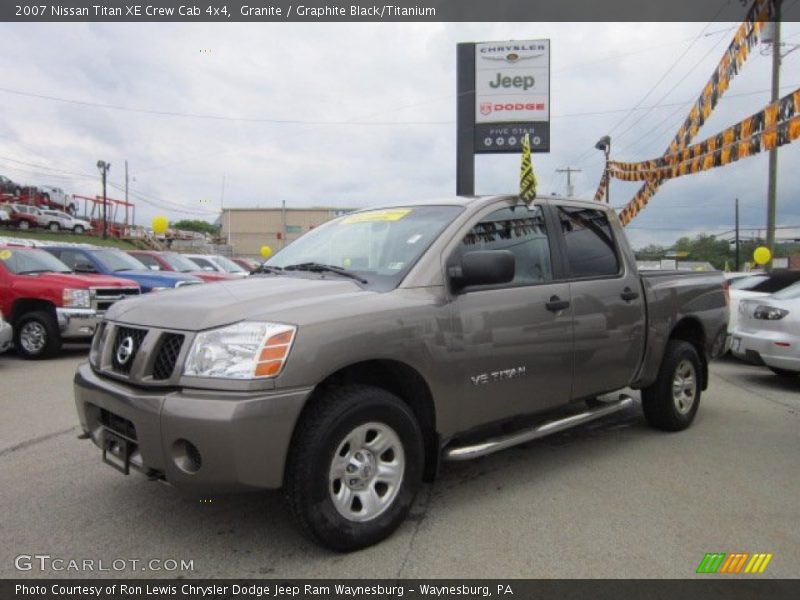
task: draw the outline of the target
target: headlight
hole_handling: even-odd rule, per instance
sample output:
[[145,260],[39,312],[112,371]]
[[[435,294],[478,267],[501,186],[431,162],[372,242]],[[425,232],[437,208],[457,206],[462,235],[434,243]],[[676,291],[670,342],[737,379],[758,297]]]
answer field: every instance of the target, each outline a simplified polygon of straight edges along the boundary
[[174,288],[164,287],[153,287],[149,290],[152,292],[155,292],[169,290]]
[[68,288],[63,290],[62,296],[63,306],[66,308],[91,308],[91,292],[87,289],[72,289]]
[[785,317],[790,312],[779,308],[760,305],[755,310],[753,315],[755,319],[766,320],[779,320]]
[[198,333],[188,354],[183,375],[208,377],[243,379],[266,378],[275,377],[280,373],[289,354],[296,330],[295,326],[266,322],[242,322],[234,325]]

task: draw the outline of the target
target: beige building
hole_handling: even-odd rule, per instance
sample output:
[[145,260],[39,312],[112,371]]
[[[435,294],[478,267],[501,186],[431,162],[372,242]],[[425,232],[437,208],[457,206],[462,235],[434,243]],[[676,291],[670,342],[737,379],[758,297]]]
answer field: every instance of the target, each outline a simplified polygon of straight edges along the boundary
[[315,227],[350,210],[346,209],[324,207],[304,208],[227,208],[223,210],[221,221],[221,238],[230,244],[234,256],[260,257],[260,248],[265,245],[270,246],[275,252]]

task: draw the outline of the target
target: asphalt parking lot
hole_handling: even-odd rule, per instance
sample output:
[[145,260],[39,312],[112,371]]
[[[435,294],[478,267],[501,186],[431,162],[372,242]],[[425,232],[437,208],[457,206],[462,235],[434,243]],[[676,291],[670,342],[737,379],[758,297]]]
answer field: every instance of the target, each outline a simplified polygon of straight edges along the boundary
[[[0,482],[0,520],[4,540],[0,565],[1,577],[125,576],[130,577],[433,577],[564,578],[692,577],[706,552],[769,552],[775,555],[762,577],[798,577],[800,560],[800,470],[800,380],[785,381],[764,369],[729,360],[716,361],[694,425],[684,433],[668,434],[648,429],[638,407],[611,418],[469,463],[446,463],[436,484],[425,486],[410,518],[392,538],[378,546],[348,555],[332,554],[305,540],[291,524],[278,492],[214,498],[204,502],[181,497],[169,487],[135,474],[125,477],[101,462],[99,449],[79,439],[70,380],[86,349],[77,349],[45,362],[25,362],[12,355],[0,355]],[[45,554],[64,559],[192,560],[192,572],[117,571],[89,573],[14,569],[19,554]]]

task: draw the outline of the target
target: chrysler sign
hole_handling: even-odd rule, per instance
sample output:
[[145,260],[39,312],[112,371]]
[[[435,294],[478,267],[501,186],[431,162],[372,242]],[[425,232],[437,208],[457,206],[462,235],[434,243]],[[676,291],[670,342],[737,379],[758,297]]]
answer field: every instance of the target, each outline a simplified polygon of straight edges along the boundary
[[476,101],[476,124],[506,122],[528,123],[549,121],[549,40],[537,41],[480,43],[475,45]]

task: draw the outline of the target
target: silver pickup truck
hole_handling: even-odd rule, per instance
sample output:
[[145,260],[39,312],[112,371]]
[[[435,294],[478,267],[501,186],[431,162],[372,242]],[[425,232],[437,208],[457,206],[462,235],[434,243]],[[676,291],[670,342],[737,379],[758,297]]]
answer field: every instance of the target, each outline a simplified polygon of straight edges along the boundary
[[403,521],[422,482],[434,478],[441,461],[472,459],[627,408],[635,401],[620,390],[640,389],[644,418],[657,429],[677,432],[691,425],[708,382],[708,361],[724,347],[728,306],[721,273],[639,272],[616,214],[603,204],[542,197],[529,206],[510,196],[406,204],[351,213],[317,227],[275,255],[251,278],[127,300],[112,307],[94,339],[88,363],[80,366],[75,378],[76,405],[85,436],[101,448],[104,461],[127,474],[132,468],[194,494],[282,488],[297,522],[314,540],[333,550],[350,551],[383,540]]

